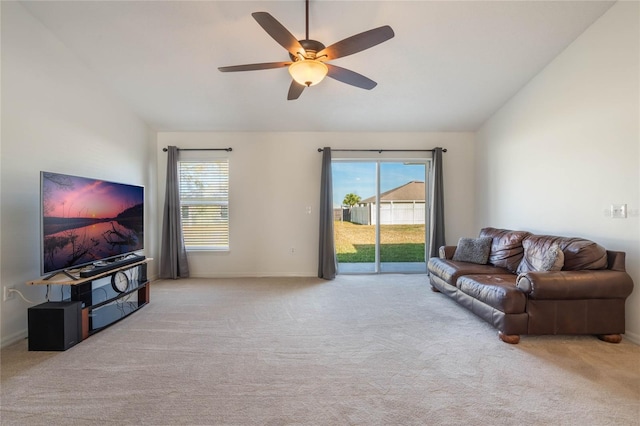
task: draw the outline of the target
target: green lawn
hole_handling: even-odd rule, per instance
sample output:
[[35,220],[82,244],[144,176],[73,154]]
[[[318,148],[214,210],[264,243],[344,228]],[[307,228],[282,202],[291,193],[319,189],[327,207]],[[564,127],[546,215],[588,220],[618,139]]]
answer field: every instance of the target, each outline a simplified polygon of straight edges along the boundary
[[[380,258],[381,262],[425,262],[425,246],[424,242],[425,236],[425,225],[381,225],[381,237]],[[354,224],[349,222],[335,221],[334,226],[336,251],[338,262],[344,263],[375,262],[375,226]]]

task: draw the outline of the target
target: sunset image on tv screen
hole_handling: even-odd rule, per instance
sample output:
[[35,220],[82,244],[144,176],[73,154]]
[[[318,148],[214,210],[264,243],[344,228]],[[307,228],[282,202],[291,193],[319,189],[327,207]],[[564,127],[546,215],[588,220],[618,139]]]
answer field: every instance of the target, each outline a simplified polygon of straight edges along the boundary
[[66,269],[143,249],[144,187],[61,174],[41,172],[43,255],[43,273]]

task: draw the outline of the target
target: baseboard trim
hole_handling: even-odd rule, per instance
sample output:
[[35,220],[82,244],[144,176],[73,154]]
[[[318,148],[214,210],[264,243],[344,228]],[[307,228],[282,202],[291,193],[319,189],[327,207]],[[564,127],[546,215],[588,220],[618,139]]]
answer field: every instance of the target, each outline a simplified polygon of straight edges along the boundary
[[623,334],[623,338],[632,342],[636,344],[640,345],[640,335],[632,332],[626,331],[624,335]]
[[285,277],[302,278],[314,278],[318,276],[314,275],[299,273],[265,273],[263,274],[259,273],[255,274],[237,273],[231,273],[229,274],[203,275],[191,275],[190,278],[256,278],[281,278]]
[[0,341],[0,348],[4,348],[17,342],[23,339],[26,339],[28,334],[26,329],[25,329],[14,333],[8,336],[3,336],[1,340]]

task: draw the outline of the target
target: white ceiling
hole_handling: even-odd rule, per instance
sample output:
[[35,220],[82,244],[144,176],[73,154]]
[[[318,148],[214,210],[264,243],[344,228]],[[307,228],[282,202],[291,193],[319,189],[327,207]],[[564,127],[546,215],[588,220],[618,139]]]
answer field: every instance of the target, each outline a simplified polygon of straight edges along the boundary
[[611,1],[348,1],[310,0],[310,37],[328,45],[362,31],[387,24],[395,30],[395,37],[381,45],[332,62],[375,80],[379,85],[370,91],[353,87],[329,78],[306,90],[297,101],[286,101],[290,79],[286,68],[248,72],[222,73],[216,69],[220,66],[289,60],[287,51],[275,42],[250,16],[253,11],[268,11],[300,40],[305,36],[305,8],[303,0],[271,1],[53,1],[21,3],[34,15],[139,116],[158,131],[370,131],[375,132],[474,131],[612,5]]

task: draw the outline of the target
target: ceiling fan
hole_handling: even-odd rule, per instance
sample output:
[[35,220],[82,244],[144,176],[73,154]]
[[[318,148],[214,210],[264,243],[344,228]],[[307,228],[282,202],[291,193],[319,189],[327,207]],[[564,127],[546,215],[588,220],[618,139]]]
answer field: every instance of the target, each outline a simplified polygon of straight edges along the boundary
[[287,99],[292,100],[298,99],[305,88],[319,83],[326,76],[353,86],[369,90],[377,86],[376,82],[358,73],[326,62],[335,59],[353,54],[375,46],[395,36],[391,27],[387,25],[376,28],[360,33],[337,42],[327,47],[319,41],[309,39],[309,0],[306,0],[306,30],[305,39],[298,40],[279,22],[267,12],[258,12],[252,13],[253,17],[268,34],[289,52],[290,61],[249,64],[233,66],[219,67],[219,71],[226,72],[249,71],[288,67],[293,80],[290,86]]

